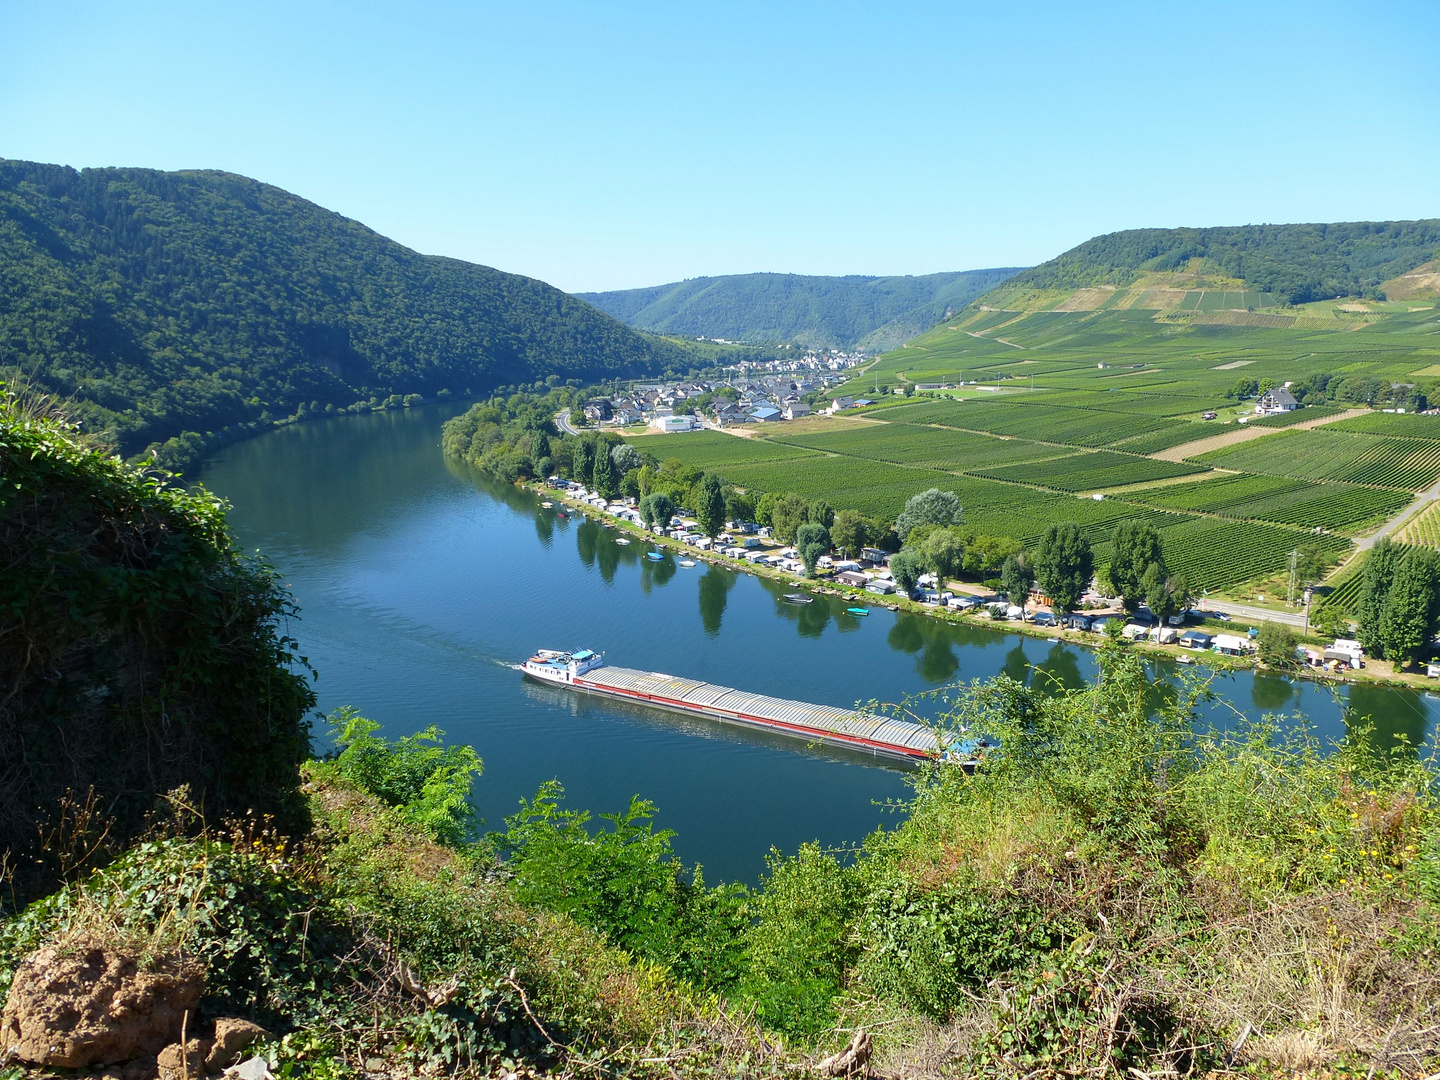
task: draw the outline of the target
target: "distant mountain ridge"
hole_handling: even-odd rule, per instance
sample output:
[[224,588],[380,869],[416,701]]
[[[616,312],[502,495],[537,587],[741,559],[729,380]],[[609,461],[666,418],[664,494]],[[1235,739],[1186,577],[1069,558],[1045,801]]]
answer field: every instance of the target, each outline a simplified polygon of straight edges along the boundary
[[796,343],[804,346],[885,350],[917,335],[1018,272],[1016,268],[997,268],[916,276],[817,276],[765,273],[704,277],[639,289],[575,294],[580,298],[637,329],[686,337],[713,337],[760,344]]
[[315,405],[340,407],[395,395],[461,394],[555,377],[585,381],[648,374],[691,363],[684,349],[640,334],[549,284],[479,265],[417,253],[357,223],[278,188],[241,176],[215,171],[166,172],[132,168],[86,169],[0,159],[0,377],[20,371],[37,386],[69,401],[71,410],[93,430],[108,430],[126,454],[152,443],[288,416]]
[[1361,222],[1129,230],[1097,236],[1033,268],[1020,272],[978,301],[980,305],[1003,308],[1014,305],[1014,298],[1028,291],[1130,286],[1144,275],[1184,272],[1200,259],[1196,271],[1229,278],[1289,305],[1347,297],[1377,298],[1381,283],[1409,272],[1440,255],[1440,218],[1409,221]]

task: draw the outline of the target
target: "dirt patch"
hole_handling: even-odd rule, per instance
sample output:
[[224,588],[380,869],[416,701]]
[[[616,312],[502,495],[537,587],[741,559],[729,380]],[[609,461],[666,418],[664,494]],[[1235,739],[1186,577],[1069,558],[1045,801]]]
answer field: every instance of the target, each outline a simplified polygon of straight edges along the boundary
[[1215,366],[1213,370],[1223,371],[1234,370],[1254,363],[1254,360],[1237,360],[1220,365]]
[[1082,288],[1077,290],[1050,310],[1058,312],[1096,311],[1113,296],[1116,290],[1115,286],[1100,286],[1102,287]]
[[1206,453],[1283,431],[1307,430],[1369,413],[1369,409],[1351,409],[1335,415],[1330,415],[1284,427],[1263,427],[1251,425],[1235,425],[1222,433],[1157,452],[1149,456],[1159,460],[1177,462]]
[[155,970],[143,970],[136,958],[96,945],[68,949],[46,948],[31,954],[18,965],[0,1024],[0,1045],[22,1061],[51,1067],[78,1068],[116,1063],[154,1054],[179,1038],[184,1018],[195,1011],[203,990],[203,972],[179,962],[159,964]]
[[1215,479],[1225,476],[1234,475],[1233,470],[1212,469],[1208,472],[1189,474],[1167,478],[1156,481],[1149,481],[1100,489],[1094,489],[1109,497],[1146,492],[1155,489]]
[[1381,287],[1389,300],[1402,300],[1416,298],[1428,298],[1440,294],[1440,260],[1434,260],[1386,282]]
[[1180,307],[1186,298],[1187,290],[1167,288],[1153,288],[1146,291],[1132,306],[1137,308],[1163,310]]

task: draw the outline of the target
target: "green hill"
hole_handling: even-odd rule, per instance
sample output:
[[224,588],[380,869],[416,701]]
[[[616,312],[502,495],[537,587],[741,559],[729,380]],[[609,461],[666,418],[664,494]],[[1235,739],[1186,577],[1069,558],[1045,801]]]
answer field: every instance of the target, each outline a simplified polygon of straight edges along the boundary
[[978,302],[983,306],[1010,309],[1033,306],[1022,299],[1037,292],[1132,286],[1149,275],[1202,274],[1225,279],[1263,296],[1262,303],[1294,305],[1343,297],[1384,299],[1384,282],[1409,272],[1440,255],[1440,218],[1415,221],[1238,226],[1234,227],[1129,230],[1095,237],[1040,265],[1015,275]]
[[793,343],[811,347],[886,349],[918,335],[1017,272],[1015,267],[913,276],[856,276],[830,277],[764,273],[697,278],[671,284],[622,291],[578,294],[581,298],[637,329],[677,335],[713,337],[768,344]]
[[284,191],[241,176],[211,171],[85,170],[16,161],[0,161],[0,377],[20,371],[38,386],[65,399],[90,431],[108,431],[125,454],[188,432],[213,432],[302,412],[406,395],[461,394],[556,376],[587,381],[655,372],[684,362],[685,351],[670,343],[650,340],[548,284],[478,265],[415,253],[361,225]]

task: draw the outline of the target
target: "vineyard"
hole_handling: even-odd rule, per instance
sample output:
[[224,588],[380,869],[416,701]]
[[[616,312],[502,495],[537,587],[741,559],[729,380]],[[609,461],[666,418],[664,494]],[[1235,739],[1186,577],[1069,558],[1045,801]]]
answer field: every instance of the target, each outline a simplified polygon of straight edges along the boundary
[[1428,487],[1440,479],[1440,441],[1353,434],[1318,429],[1283,433],[1205,454],[1197,461],[1225,468],[1305,479],[1334,480],[1399,488],[1412,491]]
[[1250,425],[1262,427],[1287,427],[1298,423],[1319,420],[1329,416],[1341,415],[1345,410],[1337,407],[1323,406],[1311,406],[1266,417],[1256,416],[1248,421]]
[[777,446],[767,441],[743,438],[714,431],[699,431],[686,433],[632,436],[628,441],[641,452],[652,454],[661,461],[678,460],[688,465],[706,468],[722,468],[729,465],[790,459],[810,455],[811,451],[802,448]]
[[790,437],[781,433],[771,437],[775,442],[810,450],[851,455],[904,464],[923,465],[953,471],[967,470],[974,466],[985,466],[1059,456],[1069,451],[1018,439],[1004,439],[956,430],[897,423],[857,425],[851,430]]
[[1395,535],[1395,541],[1435,548],[1440,548],[1440,501],[1431,505],[1404,525]]
[[983,469],[973,468],[968,471],[994,479],[1042,486],[1070,492],[1088,491],[1110,487],[1168,479],[1204,471],[1202,466],[1168,462],[1105,451],[1095,451],[1076,454],[1056,459]]
[[1380,435],[1397,436],[1440,440],[1440,416],[1373,412],[1368,414],[1347,419],[1328,426],[1330,430]]
[[1089,447],[1106,447],[1125,439],[1169,429],[1170,421],[1131,414],[1045,405],[1038,399],[1035,403],[992,401],[959,403],[929,402],[883,408],[872,412],[874,416],[915,424],[930,424]]
[[1411,500],[1409,494],[1400,491],[1336,483],[1321,483],[1250,474],[1236,475],[1133,493],[1127,497],[1152,505],[1177,510],[1193,510],[1239,518],[1258,519],[1310,528],[1355,529],[1381,522],[1401,510]]
[[1291,551],[1300,543],[1315,544],[1328,553],[1339,555],[1350,549],[1350,541],[1332,534],[1308,535],[1274,525],[1248,522],[1223,522],[1202,518],[1165,530],[1164,535],[1166,560],[1172,570],[1185,574],[1192,589],[1199,591],[1228,589],[1259,576],[1276,573],[1287,566]]

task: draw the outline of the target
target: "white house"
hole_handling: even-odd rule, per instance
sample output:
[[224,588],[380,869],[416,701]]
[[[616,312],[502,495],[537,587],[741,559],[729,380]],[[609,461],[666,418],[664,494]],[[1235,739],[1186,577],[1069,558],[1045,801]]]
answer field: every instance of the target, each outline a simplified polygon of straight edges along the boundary
[[811,411],[810,407],[806,402],[797,401],[787,404],[783,411],[783,414],[787,420],[794,420],[809,415]]
[[677,433],[698,430],[701,426],[693,415],[685,414],[681,415],[655,416],[650,423],[650,428],[664,433]]
[[855,404],[854,400],[850,397],[846,396],[840,396],[833,399],[825,412],[832,415],[841,411],[853,408]]
[[1276,415],[1295,410],[1299,408],[1299,403],[1288,389],[1284,387],[1278,387],[1265,392],[1257,401],[1255,412],[1261,415]]

